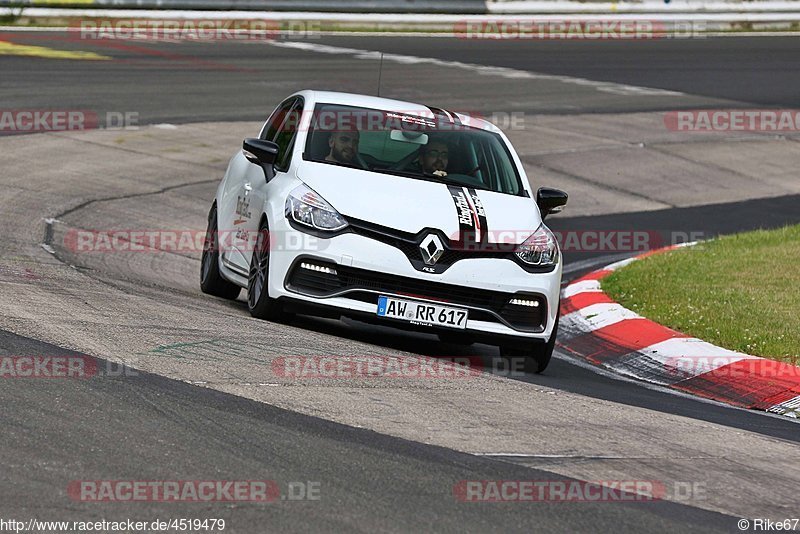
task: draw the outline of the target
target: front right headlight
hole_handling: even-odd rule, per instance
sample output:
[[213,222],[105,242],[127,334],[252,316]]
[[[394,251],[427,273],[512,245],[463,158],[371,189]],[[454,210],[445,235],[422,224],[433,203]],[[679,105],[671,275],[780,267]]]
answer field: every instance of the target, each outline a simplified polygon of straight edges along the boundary
[[560,257],[560,253],[558,243],[554,234],[542,223],[536,231],[521,244],[517,246],[515,253],[518,258],[528,265],[546,267],[558,264]]
[[348,226],[347,222],[322,196],[303,184],[291,191],[286,200],[285,209],[286,217],[297,223],[318,230],[333,232],[340,230]]

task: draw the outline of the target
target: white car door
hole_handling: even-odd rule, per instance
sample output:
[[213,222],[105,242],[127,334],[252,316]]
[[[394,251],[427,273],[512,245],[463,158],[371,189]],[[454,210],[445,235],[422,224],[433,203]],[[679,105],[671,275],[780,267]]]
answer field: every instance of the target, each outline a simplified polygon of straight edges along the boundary
[[[249,271],[249,265],[256,239],[264,204],[267,199],[269,185],[262,167],[251,163],[245,173],[245,178],[236,194],[236,202],[234,206],[232,223],[234,230],[235,262],[239,268]],[[279,148],[274,168],[276,173],[271,182],[289,170],[291,162],[291,155],[303,106],[303,97],[293,97],[284,102],[270,118],[261,135],[262,139],[275,142]]]

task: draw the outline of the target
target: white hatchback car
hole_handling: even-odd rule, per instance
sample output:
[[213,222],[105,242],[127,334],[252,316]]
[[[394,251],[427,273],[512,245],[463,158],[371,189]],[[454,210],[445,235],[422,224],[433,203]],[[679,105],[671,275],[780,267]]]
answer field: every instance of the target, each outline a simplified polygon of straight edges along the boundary
[[525,370],[541,373],[551,358],[557,332],[561,269],[559,245],[542,218],[563,208],[568,198],[565,192],[548,188],[532,191],[520,160],[503,133],[488,121],[417,104],[354,94],[302,90],[283,101],[266,122],[257,138],[244,139],[243,149],[232,158],[211,207],[201,269],[201,287],[204,292],[233,300],[246,287],[251,315],[268,320],[292,313],[354,318],[365,321],[439,334],[440,339],[457,342],[486,342],[499,346],[504,356],[525,356]]

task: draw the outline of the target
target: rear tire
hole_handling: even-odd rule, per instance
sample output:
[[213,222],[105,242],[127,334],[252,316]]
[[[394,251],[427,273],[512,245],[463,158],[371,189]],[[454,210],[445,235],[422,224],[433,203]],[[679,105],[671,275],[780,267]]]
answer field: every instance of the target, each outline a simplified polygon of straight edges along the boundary
[[235,300],[239,295],[241,288],[237,285],[225,279],[219,271],[219,247],[216,203],[209,212],[207,231],[204,238],[201,262],[200,283],[201,290],[207,294],[231,300]]
[[546,369],[550,362],[554,350],[559,324],[559,315],[557,315],[553,330],[550,338],[546,343],[539,342],[535,342],[524,345],[500,345],[501,356],[506,359],[523,357],[523,368],[526,373],[535,374],[540,374]]
[[268,286],[269,282],[269,271],[270,237],[267,220],[263,219],[259,227],[256,243],[252,254],[248,279],[248,309],[253,317],[265,320],[278,320],[284,316],[281,304],[269,296]]

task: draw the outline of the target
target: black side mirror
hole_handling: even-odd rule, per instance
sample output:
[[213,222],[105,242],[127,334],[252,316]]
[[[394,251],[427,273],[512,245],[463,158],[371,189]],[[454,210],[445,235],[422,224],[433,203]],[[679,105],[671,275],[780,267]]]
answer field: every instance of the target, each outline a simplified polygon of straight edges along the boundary
[[243,152],[246,158],[251,162],[262,167],[264,171],[266,180],[269,181],[274,175],[274,164],[277,158],[279,148],[276,143],[256,138],[246,138],[243,142]]
[[542,219],[551,214],[561,212],[568,201],[568,194],[565,192],[557,189],[546,187],[540,187],[537,192],[537,204],[541,213]]

